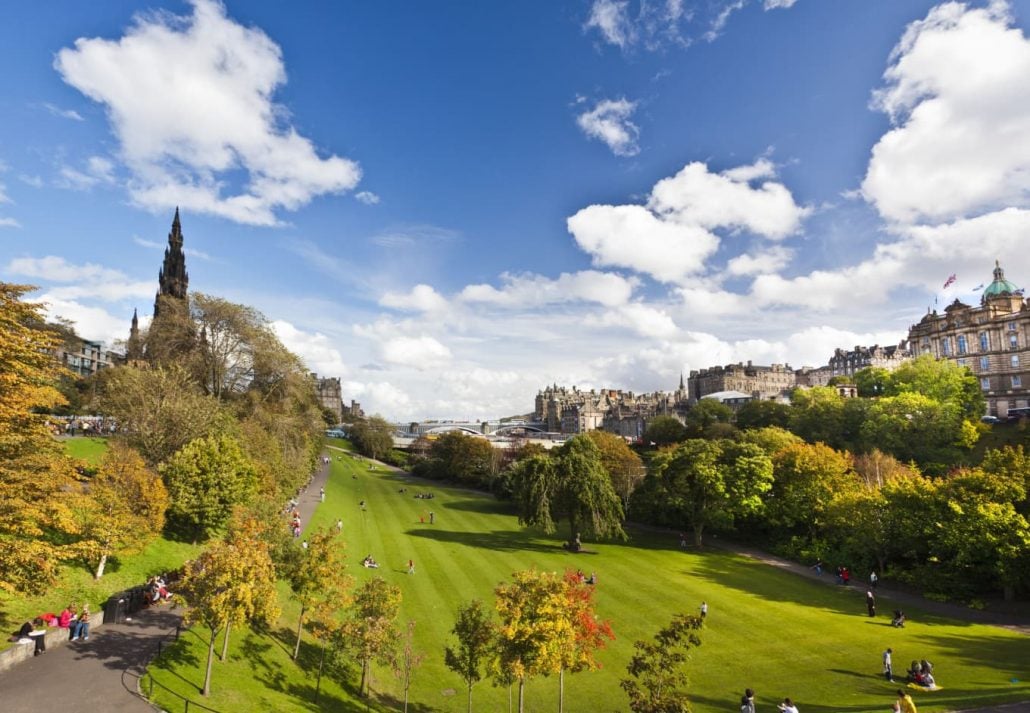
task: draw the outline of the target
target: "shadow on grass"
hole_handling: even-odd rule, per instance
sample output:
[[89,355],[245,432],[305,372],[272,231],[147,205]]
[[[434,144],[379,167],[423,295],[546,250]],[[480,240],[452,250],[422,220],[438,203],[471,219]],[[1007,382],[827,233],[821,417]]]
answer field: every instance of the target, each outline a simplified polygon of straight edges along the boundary
[[434,528],[408,530],[406,534],[415,537],[421,537],[440,542],[458,544],[473,548],[477,548],[503,552],[527,551],[532,552],[551,553],[563,551],[559,543],[547,544],[535,542],[525,539],[522,532],[510,531],[477,532],[453,531]]
[[161,656],[150,665],[164,674],[175,676],[188,685],[196,692],[200,692],[202,688],[202,680],[194,681],[183,676],[179,671],[188,669],[195,671],[202,676],[200,659],[192,651],[187,638],[191,636],[196,637],[206,648],[207,642],[199,632],[192,629],[183,629],[180,635],[180,640],[162,650]]
[[467,499],[450,501],[440,506],[440,510],[452,510],[477,513],[482,514],[515,514],[514,510],[511,505],[502,501],[494,499],[487,499],[489,495],[485,494],[479,498],[471,498]]
[[271,637],[264,637],[254,631],[248,631],[239,648],[239,654],[247,662],[254,674],[255,679],[264,683],[267,687],[280,692],[284,691],[286,687],[287,676],[282,670],[281,664],[269,660],[267,653],[274,645]]
[[[942,635],[927,631],[919,634],[919,640],[946,653],[945,659],[950,667],[981,664],[986,661],[992,662],[997,679],[987,685],[1009,684],[1012,679],[1025,680],[1030,669],[1030,639],[1024,636],[962,635]],[[948,689],[947,671],[935,665],[934,672],[940,685]],[[1020,684],[1030,698],[1030,682]]]

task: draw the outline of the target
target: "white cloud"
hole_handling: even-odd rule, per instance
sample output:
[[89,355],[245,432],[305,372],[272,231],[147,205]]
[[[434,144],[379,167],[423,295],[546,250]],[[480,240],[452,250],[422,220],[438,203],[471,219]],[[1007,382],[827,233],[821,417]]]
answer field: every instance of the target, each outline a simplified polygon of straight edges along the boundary
[[65,302],[75,300],[86,300],[108,302],[119,302],[130,298],[149,299],[155,294],[155,280],[137,281],[133,282],[124,280],[102,281],[91,280],[82,284],[51,287],[47,293],[51,298]]
[[420,370],[432,368],[448,361],[451,357],[451,351],[436,339],[426,334],[418,337],[400,336],[387,339],[380,344],[381,357],[388,363],[410,367]]
[[708,29],[704,35],[705,40],[711,42],[718,38],[724,29],[729,19],[733,13],[742,9],[745,4],[745,0],[733,0],[724,4],[711,21]]
[[[141,238],[137,236],[132,237],[133,242],[143,247],[156,250],[163,250],[167,247],[166,244]],[[202,260],[209,261],[213,259],[210,254],[193,248],[184,247],[183,251],[187,256],[197,258]]]
[[919,221],[944,221],[1006,206],[1027,206],[1030,201],[1030,64],[1030,42],[1019,27],[1013,27],[1008,3],[995,0],[986,7],[974,8],[952,1],[933,8],[925,19],[912,23],[895,49],[884,76],[886,85],[874,94],[873,106],[889,115],[895,126],[876,143],[862,187],[863,194],[887,220],[908,223]]
[[355,194],[355,198],[360,202],[366,205],[375,205],[380,203],[380,197],[375,193],[368,191],[361,191]]
[[638,104],[624,99],[616,100],[600,100],[592,110],[580,114],[576,120],[579,127],[587,136],[604,142],[615,155],[627,157],[637,155],[640,150],[638,145],[639,129],[630,119]]
[[76,282],[123,281],[127,278],[122,272],[91,263],[79,265],[71,263],[59,256],[47,256],[42,258],[32,258],[28,257],[12,259],[6,266],[7,271],[14,274],[52,282]]
[[18,177],[20,181],[34,188],[39,188],[43,187],[44,183],[43,179],[37,175],[31,175],[23,174]]
[[102,342],[109,348],[118,340],[127,339],[130,327],[131,315],[113,315],[103,308],[88,306],[74,300],[65,300],[46,292],[32,299],[45,303],[48,319],[63,318],[74,323],[77,334],[83,338]]
[[711,174],[706,165],[698,162],[688,164],[675,176],[661,180],[654,186],[646,205],[595,205],[584,208],[568,219],[567,226],[581,248],[591,255],[595,265],[627,267],[665,282],[679,282],[706,269],[706,261],[718,250],[720,239],[713,230],[745,230],[769,239],[779,240],[798,230],[809,209],[797,205],[783,184],[768,180],[753,188],[751,181],[772,177],[772,164],[763,159],[754,164]]
[[333,345],[329,337],[319,332],[310,333],[299,329],[289,322],[282,320],[274,320],[269,325],[284,346],[303,360],[308,369],[324,376],[342,377],[350,372],[340,352]]
[[506,308],[530,308],[559,303],[580,301],[591,302],[611,307],[626,303],[630,298],[636,285],[636,281],[617,274],[589,270],[575,273],[562,273],[556,280],[533,274],[516,275],[505,273],[500,277],[504,285],[499,289],[487,284],[467,285],[459,295],[463,302],[471,304],[479,303]]
[[49,113],[55,116],[76,121],[84,121],[84,119],[77,111],[68,109],[62,109],[59,107],[50,103],[44,103],[43,105]]
[[0,203],[9,203],[13,202],[6,193],[6,186],[0,182]]
[[[288,111],[273,102],[273,94],[287,80],[280,48],[259,29],[244,27],[227,17],[223,5],[213,0],[193,0],[193,15],[187,19],[158,13],[139,17],[121,39],[82,38],[59,52],[54,65],[65,81],[105,107],[120,145],[120,154],[133,175],[128,185],[133,202],[156,211],[180,205],[248,224],[277,225],[277,210],[296,210],[318,196],[352,189],[361,177],[357,163],[334,155],[321,159],[314,145],[287,123]],[[245,185],[233,188],[227,181],[240,170],[246,175]]]
[[727,271],[728,275],[742,276],[759,274],[774,273],[778,272],[789,263],[793,253],[790,249],[777,245],[764,250],[748,253],[743,253],[729,260],[727,264]]
[[99,156],[92,156],[87,160],[84,172],[67,165],[61,167],[59,171],[60,178],[57,183],[61,187],[77,190],[87,190],[99,184],[111,184],[115,183],[114,164],[110,160]]
[[624,49],[635,41],[636,32],[628,11],[628,0],[595,0],[591,8],[591,12],[585,26],[588,29],[597,29],[608,43]]
[[445,309],[448,304],[446,299],[430,286],[425,284],[418,284],[412,288],[409,293],[403,293],[389,292],[383,295],[379,301],[382,306],[402,310],[407,310],[423,312],[432,312]]
[[669,314],[662,309],[639,302],[622,305],[604,312],[598,317],[589,316],[586,320],[587,325],[596,325],[602,327],[617,327],[627,329],[646,338],[669,339],[675,336],[679,330],[675,322]]
[[7,217],[0,217],[0,228],[5,227],[20,228],[21,226],[20,222],[13,218]]
[[763,9],[767,11],[774,9],[788,9],[792,7],[796,4],[797,0],[763,0]]

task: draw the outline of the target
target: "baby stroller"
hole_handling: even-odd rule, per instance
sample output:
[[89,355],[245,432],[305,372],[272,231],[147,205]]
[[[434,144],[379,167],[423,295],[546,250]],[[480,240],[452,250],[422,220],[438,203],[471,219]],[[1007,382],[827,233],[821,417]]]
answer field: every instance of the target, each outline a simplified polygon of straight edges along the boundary
[[891,626],[898,628],[904,628],[906,618],[904,612],[899,609],[894,611],[894,615],[891,622]]

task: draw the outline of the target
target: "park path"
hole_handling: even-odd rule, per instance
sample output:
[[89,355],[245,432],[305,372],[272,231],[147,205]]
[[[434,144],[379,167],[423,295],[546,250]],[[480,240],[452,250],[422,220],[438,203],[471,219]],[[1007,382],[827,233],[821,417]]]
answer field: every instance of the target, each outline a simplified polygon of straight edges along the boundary
[[[38,713],[42,711],[60,711],[64,713],[152,713],[156,709],[138,693],[138,682],[149,662],[157,654],[158,643],[170,641],[181,621],[181,610],[163,606],[140,610],[124,623],[102,625],[91,631],[89,641],[72,642],[59,646],[50,645],[46,654],[25,661],[0,674],[0,710],[4,713]],[[309,522],[320,500],[319,491],[326,484],[329,468],[320,462],[311,483],[297,499],[303,528]]]

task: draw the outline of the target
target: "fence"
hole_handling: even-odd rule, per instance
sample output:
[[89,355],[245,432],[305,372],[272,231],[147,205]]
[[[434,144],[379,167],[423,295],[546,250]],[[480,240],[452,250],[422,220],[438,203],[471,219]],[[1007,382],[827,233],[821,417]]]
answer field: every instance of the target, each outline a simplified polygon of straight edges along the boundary
[[[171,694],[183,702],[183,713],[188,713],[192,710],[197,711],[207,711],[211,713],[221,713],[215,709],[188,698],[157,681],[148,667],[138,680],[137,686],[139,694],[149,701],[152,699],[155,686]],[[182,626],[178,624],[173,632],[169,632],[158,641],[153,655],[149,659],[148,666],[161,656],[167,638],[174,635],[174,641],[178,640]]]

